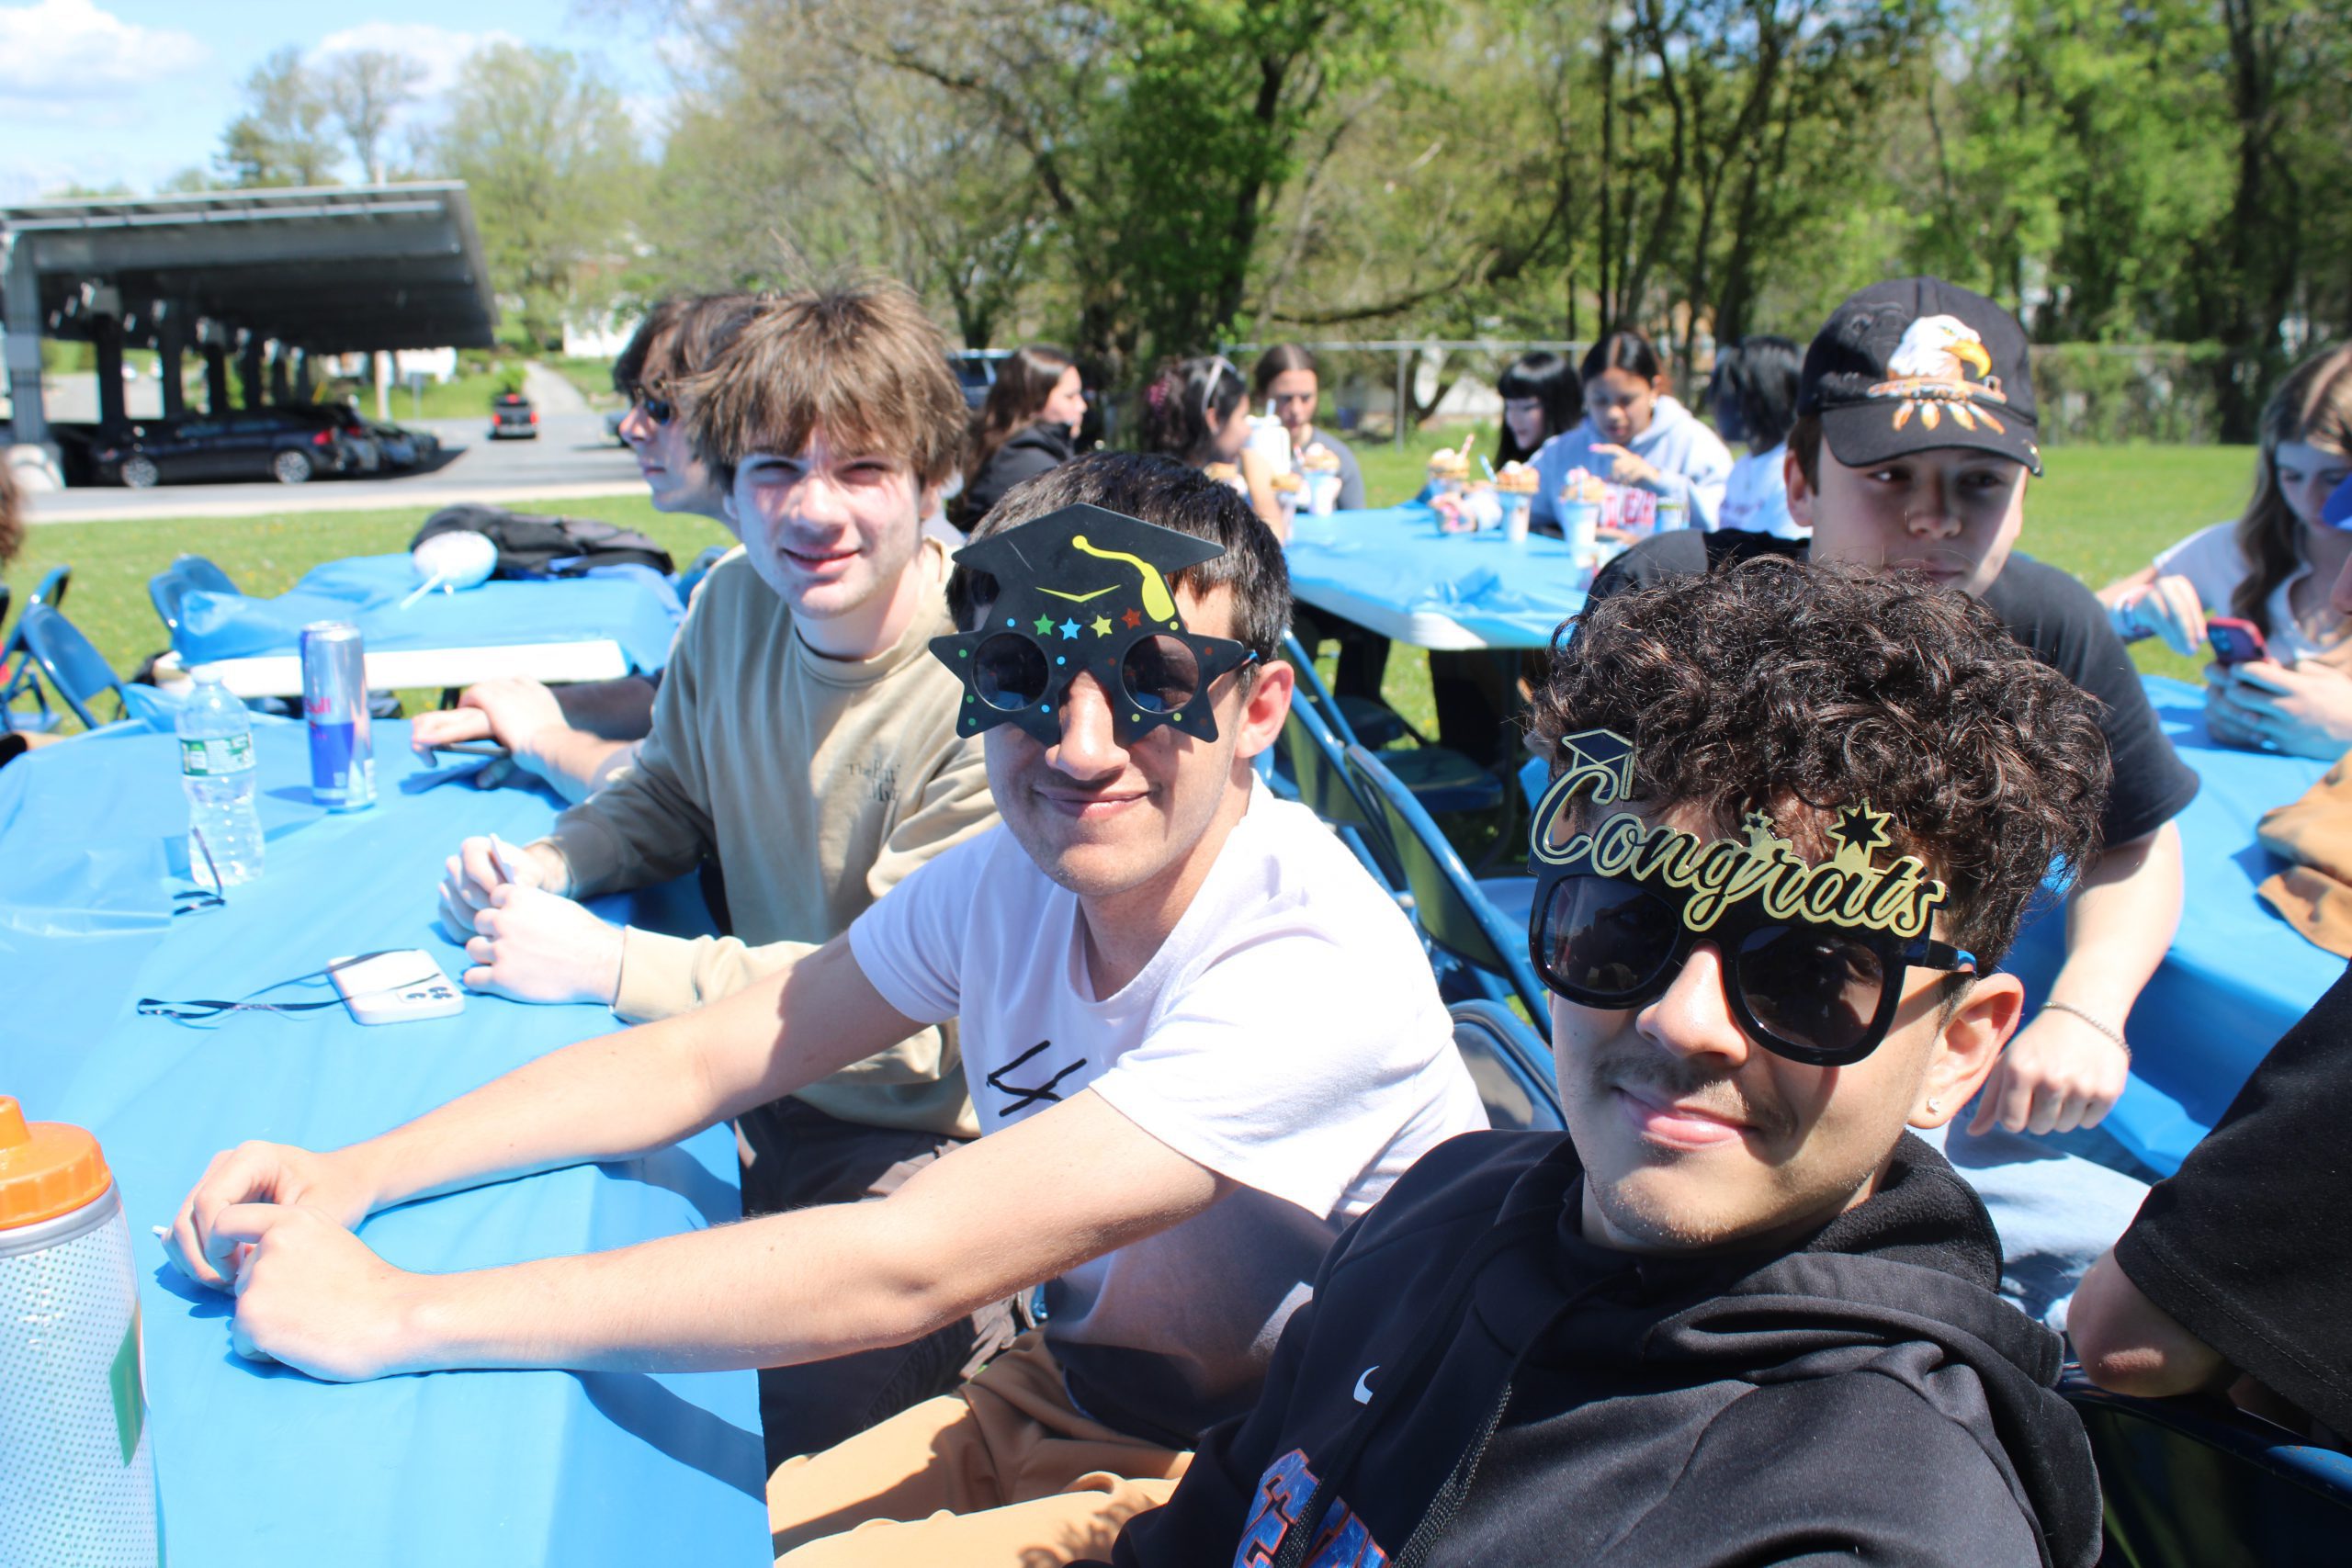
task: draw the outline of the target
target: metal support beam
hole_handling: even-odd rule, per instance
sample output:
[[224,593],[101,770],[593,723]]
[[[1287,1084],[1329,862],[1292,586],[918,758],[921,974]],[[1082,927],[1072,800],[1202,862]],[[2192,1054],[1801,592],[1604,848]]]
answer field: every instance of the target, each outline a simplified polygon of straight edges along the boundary
[[155,307],[159,375],[161,379],[162,416],[168,421],[185,417],[187,411],[183,377],[188,318],[184,307],[175,301],[163,301]]
[[266,340],[254,333],[246,333],[238,357],[238,378],[241,392],[240,406],[246,409],[257,409],[264,403],[264,352]]
[[91,338],[95,350],[99,425],[102,430],[116,431],[128,423],[123,372],[123,327],[119,313],[103,313],[91,317]]
[[206,412],[216,418],[224,415],[232,408],[227,344],[217,337],[208,336],[201,346],[205,364]]
[[303,403],[311,403],[314,399],[316,385],[316,367],[312,352],[302,348],[296,362],[292,384],[293,400]]
[[289,380],[289,361],[293,351],[288,344],[278,343],[269,356],[267,377],[268,397],[270,402],[279,404],[292,400]]
[[13,409],[14,441],[27,445],[46,444],[50,439],[41,383],[43,320],[32,247],[6,232],[0,232],[0,301],[4,301],[6,339],[6,367]]

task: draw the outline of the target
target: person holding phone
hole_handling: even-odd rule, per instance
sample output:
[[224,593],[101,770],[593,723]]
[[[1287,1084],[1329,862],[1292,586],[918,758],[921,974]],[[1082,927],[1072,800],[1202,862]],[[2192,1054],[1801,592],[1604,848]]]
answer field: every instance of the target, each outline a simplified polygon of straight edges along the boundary
[[1556,526],[1558,493],[1570,470],[1580,468],[1611,485],[1651,491],[1663,503],[1680,502],[1690,528],[1713,530],[1717,525],[1734,458],[1721,439],[1668,391],[1669,380],[1655,345],[1640,332],[1624,329],[1608,333],[1587,353],[1579,367],[1586,414],[1581,423],[1549,438],[1532,459],[1541,477],[1532,509],[1535,521]]
[[[2352,558],[2352,534],[2325,517],[2330,495],[2352,480],[2352,344],[2306,358],[2281,383],[2263,412],[2254,494],[2240,519],[2210,525],[2166,549],[2149,566],[2108,586],[2098,594],[2126,641],[2155,636],[2184,655],[2212,640],[2217,659],[2208,676],[2207,728],[2224,744],[2332,760],[2352,749],[2352,620],[2330,605],[2329,586]],[[2210,637],[2213,615],[2223,613],[2252,631]]]

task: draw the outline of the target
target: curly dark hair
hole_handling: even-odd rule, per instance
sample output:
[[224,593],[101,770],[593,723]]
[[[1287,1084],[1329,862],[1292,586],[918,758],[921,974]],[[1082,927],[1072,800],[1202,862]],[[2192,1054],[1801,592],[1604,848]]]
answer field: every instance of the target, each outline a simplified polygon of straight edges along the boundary
[[1989,965],[2008,950],[2030,901],[2054,866],[2076,873],[2095,857],[2111,768],[2094,699],[2015,643],[1979,601],[1918,581],[1768,557],[1609,598],[1561,628],[1547,680],[1534,698],[1533,731],[1560,771],[1559,737],[1592,728],[1612,729],[1635,742],[1634,799],[1703,808],[1725,832],[1751,807],[1773,811],[1784,835],[1817,850],[1828,811],[1860,799],[1891,815],[1896,851],[1918,855],[1947,887],[1948,938]]

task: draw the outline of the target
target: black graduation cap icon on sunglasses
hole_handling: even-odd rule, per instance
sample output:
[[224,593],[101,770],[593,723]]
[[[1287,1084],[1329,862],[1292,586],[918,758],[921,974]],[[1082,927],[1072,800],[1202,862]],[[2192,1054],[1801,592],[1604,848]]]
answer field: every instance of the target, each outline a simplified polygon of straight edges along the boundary
[[977,631],[935,638],[928,646],[965,685],[956,732],[969,736],[1010,721],[1048,747],[1061,739],[1060,703],[1071,680],[1083,671],[1093,674],[1113,707],[1114,722],[1128,743],[1162,723],[1206,741],[1217,739],[1209,685],[1255,656],[1237,640],[1197,636],[1185,629],[1170,587],[1173,577],[1226,553],[1222,545],[1095,506],[1078,503],[966,546],[954,558],[961,567],[993,579],[998,590]]

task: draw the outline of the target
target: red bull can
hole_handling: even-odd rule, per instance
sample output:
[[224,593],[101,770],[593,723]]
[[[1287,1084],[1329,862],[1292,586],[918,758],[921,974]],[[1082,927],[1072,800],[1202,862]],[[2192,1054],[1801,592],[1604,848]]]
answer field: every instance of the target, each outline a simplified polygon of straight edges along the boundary
[[344,622],[318,622],[303,627],[300,640],[304,712],[308,727],[314,800],[335,811],[362,810],[375,803],[376,789],[361,634],[356,626]]

